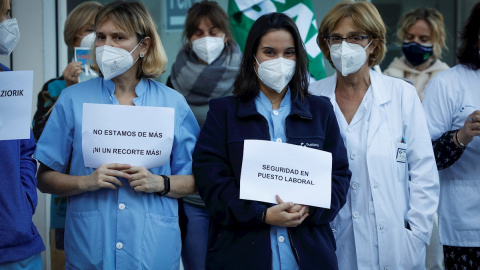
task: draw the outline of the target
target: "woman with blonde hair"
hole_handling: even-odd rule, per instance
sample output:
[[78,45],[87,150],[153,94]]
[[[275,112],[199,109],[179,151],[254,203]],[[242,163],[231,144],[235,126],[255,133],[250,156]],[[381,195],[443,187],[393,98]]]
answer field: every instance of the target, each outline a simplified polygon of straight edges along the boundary
[[429,242],[433,221],[433,216],[437,208],[439,187],[437,170],[422,106],[413,86],[402,80],[382,75],[370,69],[382,61],[386,51],[385,40],[386,29],[380,15],[374,5],[368,2],[343,1],[332,8],[323,19],[319,28],[317,41],[324,55],[336,70],[334,75],[314,83],[309,87],[312,93],[328,97],[333,105],[335,113],[346,148],[352,177],[345,205],[331,224],[337,245],[336,253],[340,269],[425,269],[425,248]]
[[403,56],[394,60],[384,72],[385,75],[412,80],[413,83],[421,100],[422,100],[425,87],[429,80],[440,72],[449,68],[449,66],[441,61],[442,50],[447,48],[445,41],[446,37],[443,17],[441,13],[435,9],[431,8],[418,8],[403,15],[399,23],[397,34],[398,40],[402,45]]
[[[155,25],[147,9],[139,2],[123,2],[118,1],[106,5],[100,10],[95,19],[96,42],[94,68],[98,70],[100,77],[77,84],[63,91],[55,106],[38,144],[34,157],[41,163],[38,174],[39,189],[43,192],[69,196],[68,201],[65,236],[66,269],[178,269],[181,246],[178,219],[177,198],[195,192],[194,178],[191,174],[191,156],[199,129],[194,116],[184,98],[177,92],[151,79],[164,73],[167,59]],[[171,153],[163,166],[147,169],[143,166],[113,163],[102,164],[96,169],[85,166],[82,148],[82,116],[84,103],[112,105],[167,107],[174,108],[173,140],[169,146]]]

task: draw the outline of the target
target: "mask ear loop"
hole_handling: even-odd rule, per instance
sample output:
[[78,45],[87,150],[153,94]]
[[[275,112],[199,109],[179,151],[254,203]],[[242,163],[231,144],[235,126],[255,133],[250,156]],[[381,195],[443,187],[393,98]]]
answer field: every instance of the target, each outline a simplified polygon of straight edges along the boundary
[[[254,67],[254,71],[259,79],[263,81],[261,82],[264,82],[262,78],[259,76],[257,70],[255,69],[255,65]],[[258,65],[258,69],[260,66],[260,64],[257,59],[255,55],[253,55]]]
[[365,50],[369,47],[372,42],[373,42],[374,38],[371,39],[371,40],[364,49]]
[[[134,47],[130,53],[130,55],[134,52],[144,39],[140,40],[138,44]],[[132,65],[132,66],[135,65],[135,64],[138,60],[139,58],[143,58],[143,53],[140,53],[139,57],[137,57],[137,58]]]

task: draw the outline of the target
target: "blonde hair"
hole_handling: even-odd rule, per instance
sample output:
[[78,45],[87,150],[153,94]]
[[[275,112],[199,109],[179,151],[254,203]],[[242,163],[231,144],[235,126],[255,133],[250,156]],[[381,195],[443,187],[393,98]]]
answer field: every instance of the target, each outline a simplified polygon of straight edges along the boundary
[[433,59],[441,58],[442,50],[443,48],[448,50],[445,42],[446,38],[445,27],[443,17],[441,13],[435,9],[431,8],[418,8],[407,13],[403,15],[399,22],[397,33],[398,42],[402,44],[404,40],[408,30],[419,20],[424,20],[428,25],[430,29],[432,34],[433,48]]
[[[98,13],[95,19],[95,29],[97,30],[99,25],[110,19],[116,26],[130,34],[135,33],[139,42],[146,37],[150,37],[150,47],[143,58],[139,59],[139,69],[137,73],[137,78],[152,78],[160,76],[165,71],[168,60],[163,46],[157,31],[156,26],[150,14],[144,5],[138,2],[121,2],[120,1],[110,3],[103,7]],[[103,76],[94,57],[92,68],[93,69]]]
[[93,1],[87,1],[75,7],[70,13],[67,17],[64,28],[64,40],[69,48],[73,48],[76,37],[77,32],[82,29],[85,25],[93,19],[102,7],[100,3]]
[[378,11],[373,4],[366,2],[343,1],[334,6],[326,15],[323,19],[318,30],[317,44],[320,46],[321,50],[325,57],[330,63],[334,67],[333,63],[331,59],[329,46],[327,44],[326,39],[335,27],[343,18],[350,17],[355,25],[356,28],[368,34],[371,39],[378,39],[378,43],[374,51],[370,55],[368,61],[368,66],[373,66],[381,63],[386,53],[386,29],[383,21]]
[[0,0],[0,13],[2,16],[6,14],[6,13],[10,8],[10,0]]

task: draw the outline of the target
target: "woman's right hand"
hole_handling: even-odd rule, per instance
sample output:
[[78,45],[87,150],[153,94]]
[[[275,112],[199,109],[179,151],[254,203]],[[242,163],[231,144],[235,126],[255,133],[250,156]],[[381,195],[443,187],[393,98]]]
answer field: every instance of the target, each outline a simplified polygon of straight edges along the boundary
[[462,128],[457,132],[458,139],[461,143],[466,144],[470,143],[473,139],[476,136],[480,136],[480,111],[476,110],[468,116]]
[[132,178],[130,174],[120,171],[123,170],[129,169],[132,165],[126,164],[110,163],[112,164],[103,164],[95,170],[92,174],[85,176],[84,181],[82,181],[82,190],[87,191],[95,191],[101,188],[117,189],[117,186],[122,186],[121,181],[116,177],[122,177],[128,179]]
[[265,220],[266,224],[273,225],[284,227],[295,227],[301,224],[308,215],[307,206],[302,206],[299,210],[295,212],[291,212],[293,208],[296,210],[299,205],[289,202],[286,203],[282,201],[278,195],[276,195],[276,199],[278,204],[267,209]]
[[82,70],[82,66],[81,62],[70,62],[62,73],[67,86],[68,87],[75,84],[79,82],[79,75],[83,72]]

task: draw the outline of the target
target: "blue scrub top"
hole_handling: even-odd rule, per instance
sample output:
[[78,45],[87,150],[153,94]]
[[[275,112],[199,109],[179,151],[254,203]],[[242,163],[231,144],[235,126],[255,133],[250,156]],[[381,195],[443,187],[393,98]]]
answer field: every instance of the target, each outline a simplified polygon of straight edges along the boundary
[[[104,188],[94,192],[88,192],[68,198],[65,237],[66,269],[178,269],[181,249],[180,234],[178,222],[177,200],[155,194],[135,192],[126,179],[120,178],[124,186],[114,190]],[[119,105],[114,93],[115,85],[111,80],[105,81],[99,77],[67,88],[61,94],[53,110],[46,126],[38,142],[34,157],[45,165],[58,172],[65,173],[71,159],[70,175],[90,175],[95,169],[85,167],[82,152],[82,115],[84,103],[110,104]],[[175,109],[174,130],[174,139],[170,160],[164,166],[150,169],[154,175],[192,175],[192,154],[199,131],[197,122],[187,103],[181,94],[155,81],[148,79],[141,79],[135,89],[137,96],[133,101],[136,106],[171,107]]]
[[[287,91],[280,105],[279,109],[273,110],[272,108],[272,104],[268,98],[260,91],[259,95],[255,98],[255,103],[257,111],[263,116],[264,116],[268,123],[271,141],[275,141],[281,143],[286,141],[285,124],[285,120],[291,111],[291,93],[289,88]],[[270,237],[272,253],[272,269],[274,270],[287,269],[294,270],[299,268],[294,256],[287,228],[285,227],[276,226],[272,225],[270,231]]]

